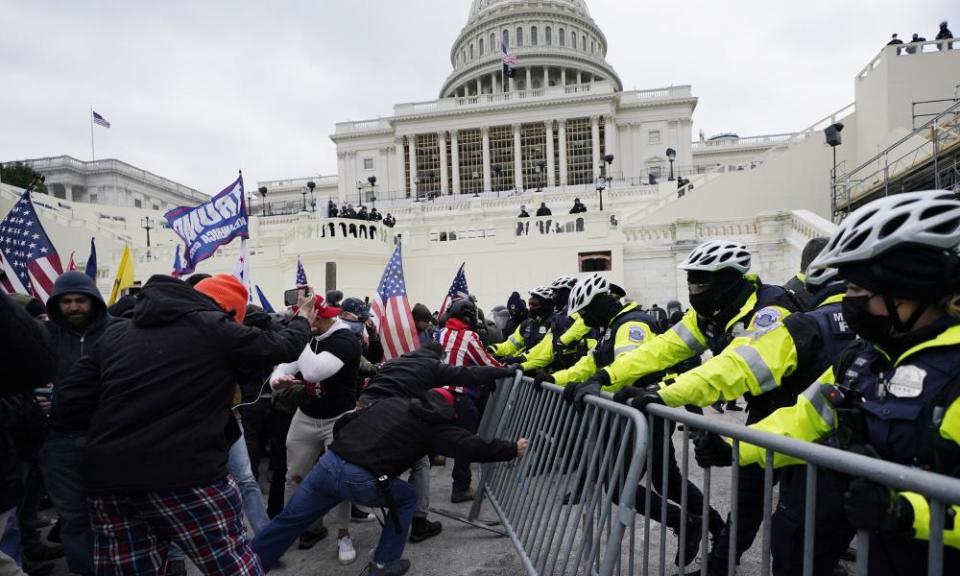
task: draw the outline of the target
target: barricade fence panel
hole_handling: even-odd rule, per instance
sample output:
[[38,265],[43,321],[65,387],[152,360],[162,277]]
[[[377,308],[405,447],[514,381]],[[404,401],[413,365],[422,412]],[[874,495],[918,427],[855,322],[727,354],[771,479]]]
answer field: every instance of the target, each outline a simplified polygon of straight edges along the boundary
[[[518,377],[502,381],[490,397],[480,427],[482,437],[529,438],[528,455],[513,462],[482,465],[478,493],[469,519],[477,519],[484,501],[488,502],[517,550],[526,571],[531,575],[694,574],[796,574],[806,576],[831,574],[836,557],[859,576],[867,574],[871,546],[882,550],[885,543],[866,531],[844,530],[842,491],[828,490],[859,477],[893,489],[918,493],[930,500],[930,537],[924,574],[944,575],[944,532],[946,509],[960,503],[960,480],[821,445],[764,433],[739,424],[662,406],[651,406],[646,415],[608,400],[610,396],[588,398],[582,414],[562,400],[562,388],[547,384],[538,391],[530,379]],[[690,463],[693,440],[708,432],[731,440],[733,461],[738,463],[741,441],[767,449],[763,464],[715,470]],[[708,554],[724,521],[726,537],[720,566],[709,566]],[[785,454],[805,463],[774,469],[775,454]],[[792,515],[785,515],[783,503],[790,502]]]

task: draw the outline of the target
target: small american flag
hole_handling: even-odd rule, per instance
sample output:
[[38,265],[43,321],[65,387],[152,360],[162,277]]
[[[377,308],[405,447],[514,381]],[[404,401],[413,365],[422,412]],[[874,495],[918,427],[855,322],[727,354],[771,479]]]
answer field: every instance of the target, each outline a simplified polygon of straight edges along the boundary
[[23,293],[33,295],[42,302],[46,302],[53,289],[53,285],[63,270],[58,253],[43,229],[30,197],[30,192],[26,191],[0,224],[0,266],[6,274],[2,280],[2,286],[7,293]]
[[469,297],[469,291],[465,274],[465,262],[460,267],[450,288],[441,306],[438,314],[438,318],[442,318],[445,311],[450,304],[456,301]]
[[298,258],[297,268],[296,283],[297,287],[305,287],[309,285],[306,277],[305,270],[299,257]]
[[248,240],[244,238],[241,241],[241,246],[237,262],[234,269],[233,274],[247,289],[248,295],[248,304],[254,304],[253,295],[253,287],[251,279]]
[[93,123],[100,126],[107,128],[111,128],[111,123],[104,118],[103,116],[96,112],[91,110],[92,114]]
[[398,245],[387,265],[371,305],[372,312],[380,321],[381,340],[384,346],[384,359],[389,360],[419,348],[419,341],[406,292],[402,263],[401,246]]
[[176,247],[175,257],[173,266],[173,270],[171,276],[178,278],[182,275],[181,271],[182,269],[181,254],[181,245],[178,244]]
[[510,52],[507,45],[505,41],[502,41],[501,45],[502,51],[502,60],[504,65],[510,66],[514,66],[518,65],[518,60],[516,56]]

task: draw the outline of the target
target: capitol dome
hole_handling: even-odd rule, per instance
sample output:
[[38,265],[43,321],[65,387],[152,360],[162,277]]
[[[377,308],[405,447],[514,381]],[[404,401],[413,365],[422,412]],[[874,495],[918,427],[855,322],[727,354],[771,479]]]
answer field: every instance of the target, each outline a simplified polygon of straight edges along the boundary
[[[617,90],[622,90],[622,82],[614,69],[606,61],[607,39],[591,16],[584,0],[473,0],[467,22],[450,51],[453,70],[441,89],[440,98],[466,97],[510,91],[524,91],[605,81],[611,82]],[[501,83],[501,42],[506,43],[511,53],[518,58],[515,77],[505,91]]]

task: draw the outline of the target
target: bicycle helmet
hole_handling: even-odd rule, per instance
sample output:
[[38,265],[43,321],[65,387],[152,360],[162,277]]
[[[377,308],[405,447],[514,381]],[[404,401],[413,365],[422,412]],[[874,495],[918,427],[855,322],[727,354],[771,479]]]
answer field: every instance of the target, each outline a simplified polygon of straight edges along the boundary
[[551,301],[553,296],[553,290],[548,287],[538,287],[529,291],[530,296],[536,297],[542,299],[546,301]]
[[549,287],[554,290],[567,289],[573,289],[577,284],[577,279],[573,277],[569,276],[559,276]]
[[960,204],[955,193],[948,191],[923,191],[899,194],[879,199],[857,209],[846,218],[831,238],[823,252],[813,261],[811,267],[834,267],[872,261],[894,248],[909,245],[949,251],[955,251],[960,239]]
[[745,275],[751,268],[751,255],[745,244],[726,240],[716,240],[703,243],[691,252],[678,269],[689,271],[716,272],[728,269],[734,270]]
[[810,266],[807,270],[805,284],[814,288],[819,288],[835,280],[839,273],[836,268],[824,267],[818,267]]
[[568,305],[568,314],[572,314],[580,311],[587,307],[598,295],[610,293],[610,286],[607,280],[598,274],[593,274],[576,285],[571,292]]

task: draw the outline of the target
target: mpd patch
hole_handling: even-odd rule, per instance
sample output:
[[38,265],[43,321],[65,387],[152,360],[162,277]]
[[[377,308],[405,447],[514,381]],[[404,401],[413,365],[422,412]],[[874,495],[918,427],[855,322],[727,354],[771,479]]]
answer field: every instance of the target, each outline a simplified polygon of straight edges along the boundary
[[754,320],[755,327],[763,329],[764,328],[769,328],[779,323],[782,318],[782,313],[778,310],[771,308],[766,308],[756,313]]
[[642,327],[634,326],[629,329],[629,337],[631,341],[636,342],[642,342],[645,338],[645,332]]

